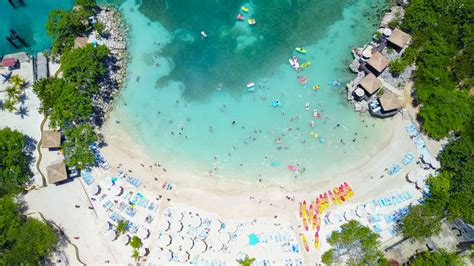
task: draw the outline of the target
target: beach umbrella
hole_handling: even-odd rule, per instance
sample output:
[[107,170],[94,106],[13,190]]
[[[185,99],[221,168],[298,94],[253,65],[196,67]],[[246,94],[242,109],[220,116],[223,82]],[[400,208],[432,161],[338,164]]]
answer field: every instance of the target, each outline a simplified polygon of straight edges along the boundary
[[171,221],[170,226],[170,232],[181,232],[183,228],[183,224],[181,222],[177,221]]
[[333,223],[333,224],[337,223],[341,221],[341,219],[340,215],[334,212],[332,212],[328,214],[328,218],[329,222]]
[[416,182],[416,176],[414,172],[411,171],[407,173],[406,178],[409,182],[414,183]]
[[161,234],[158,238],[158,244],[160,247],[164,247],[169,246],[172,242],[172,237],[170,235],[166,234]]
[[169,231],[171,227],[171,222],[166,219],[162,219],[159,224],[158,228],[165,231]]
[[357,216],[361,217],[362,218],[367,216],[367,212],[364,206],[362,205],[361,205],[357,207],[356,212]]
[[100,193],[100,186],[97,184],[96,184],[92,186],[90,192],[92,193],[90,194],[97,195]]
[[147,228],[141,227],[138,232],[138,234],[141,239],[145,239],[149,237],[150,232]]
[[387,28],[383,29],[382,33],[386,36],[390,36],[392,34],[392,30],[390,28]]
[[225,232],[230,233],[235,233],[237,230],[238,229],[236,224],[232,223],[228,223],[230,224],[225,224]]
[[199,216],[195,215],[190,218],[190,222],[189,225],[194,228],[196,228],[200,226],[201,226],[202,222],[201,218]]
[[156,251],[153,253],[156,253],[156,258],[157,256],[158,261],[169,261],[169,251],[168,249],[164,249],[160,247],[153,250]]
[[367,214],[371,214],[375,212],[375,205],[371,202],[369,202],[365,204],[364,207],[366,211]]
[[217,239],[221,242],[224,243],[228,243],[230,241],[230,237],[231,237],[229,233],[222,233],[221,231],[221,233],[217,235]]
[[208,245],[204,241],[199,239],[195,239],[191,251],[194,254],[200,254],[204,253],[208,248]]
[[119,239],[122,244],[126,245],[128,244],[130,240],[130,236],[126,234],[122,234]]
[[212,220],[209,227],[211,232],[216,232],[220,231],[222,227],[222,223],[220,221],[216,220]]
[[194,244],[194,242],[192,238],[186,237],[184,239],[182,248],[186,250],[189,250],[193,248]]
[[178,252],[174,252],[173,257],[175,257],[179,263],[183,263],[187,262],[190,258],[190,254],[188,252],[184,251],[180,251]]
[[118,186],[114,186],[112,189],[112,194],[116,196],[120,196],[123,192],[123,187],[116,185]]
[[108,240],[112,241],[116,239],[117,235],[117,233],[113,230],[111,230],[107,232],[106,237]]
[[104,223],[102,227],[102,231],[106,232],[110,230],[111,228],[111,224],[109,222],[105,222],[107,223]]
[[112,187],[114,184],[110,178],[107,178],[104,183],[104,187],[108,189]]
[[189,245],[189,241],[188,243],[185,238],[181,236],[177,236],[173,237],[172,245],[170,245],[176,249],[184,248],[187,245]]
[[352,209],[348,211],[347,210],[344,214],[344,218],[346,219],[346,221],[354,220],[356,217],[356,212]]
[[417,185],[415,186],[419,189],[423,189],[425,186],[425,182],[423,178],[419,178],[421,179],[416,180],[415,184]]
[[148,249],[146,248],[141,247],[138,251],[139,252],[139,256],[143,257],[147,255],[148,253]]

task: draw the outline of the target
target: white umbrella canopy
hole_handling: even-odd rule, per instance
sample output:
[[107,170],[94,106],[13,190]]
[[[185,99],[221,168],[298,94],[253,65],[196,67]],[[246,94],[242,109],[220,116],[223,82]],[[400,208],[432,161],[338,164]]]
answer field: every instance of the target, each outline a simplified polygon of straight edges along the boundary
[[224,243],[228,243],[230,240],[230,235],[229,233],[225,233],[221,232],[221,233],[217,235],[217,239],[221,242]]
[[113,230],[111,230],[107,232],[106,237],[108,240],[112,241],[116,239],[117,235],[117,233]]
[[334,212],[332,212],[328,214],[328,218],[329,222],[333,223],[333,224],[337,223],[341,221],[341,219],[340,215]]
[[425,180],[423,178],[419,178],[415,183],[417,188],[422,189],[425,187]]
[[108,189],[112,187],[114,184],[110,178],[106,178],[108,179],[104,180],[104,184],[103,182],[104,187]]
[[197,239],[195,241],[194,239],[194,244],[191,250],[193,253],[194,254],[199,254],[204,253],[207,249],[207,245],[203,240]]
[[172,242],[173,239],[172,238],[169,234],[161,234],[158,239],[158,244],[160,247],[164,247],[169,246]]
[[96,184],[92,186],[90,192],[92,193],[90,194],[96,195],[100,193],[100,186],[97,184]]
[[236,224],[232,223],[227,223],[229,224],[225,224],[225,227],[223,231],[220,232],[222,233],[224,231],[228,233],[235,233],[237,230],[238,229]]
[[173,236],[173,238],[171,246],[172,247],[176,250],[180,249],[184,244],[185,241],[183,237],[181,236]]
[[160,230],[169,231],[170,229],[171,223],[170,221],[166,219],[162,219],[161,221],[160,219],[159,225],[160,226],[158,226]]
[[364,206],[363,205],[359,205],[361,206],[358,206],[356,212],[357,216],[358,216],[362,218],[367,216],[367,212]]
[[364,92],[361,88],[358,88],[354,91],[357,96],[360,97],[364,96],[365,93]]
[[347,210],[344,214],[344,218],[347,220],[345,221],[349,221],[352,220],[356,218],[356,212],[352,209],[348,211]]
[[104,223],[101,229],[102,229],[102,231],[106,232],[110,230],[111,228],[111,224],[109,222],[105,222],[107,223]]
[[183,224],[181,222],[177,221],[171,221],[170,226],[170,231],[173,232],[181,232],[183,228]]
[[179,252],[174,252],[173,257],[177,257],[176,258],[179,263],[183,263],[187,262],[190,258],[190,254],[188,252],[182,251],[177,251]]
[[123,187],[116,185],[118,186],[114,186],[112,189],[112,191],[113,195],[118,196],[120,196],[123,192]]
[[390,36],[392,34],[392,30],[388,28],[386,28],[383,30],[383,34],[386,36]]
[[215,238],[207,238],[205,241],[208,247],[208,250],[219,251],[221,251],[223,249],[224,245],[219,239]]
[[212,221],[209,227],[212,233],[213,232],[217,232],[217,231],[221,230],[222,223],[217,220],[212,220]]
[[138,232],[138,236],[142,239],[147,239],[149,237],[150,233],[150,232],[147,228],[141,227]]
[[157,257],[159,261],[164,261],[168,262],[172,260],[173,258],[173,252],[171,250],[167,249],[160,248],[158,249],[157,250]]
[[127,245],[130,241],[130,236],[126,234],[122,234],[120,237],[120,242],[125,245]]
[[366,211],[367,214],[371,214],[375,212],[376,209],[374,204],[371,202],[369,202],[365,204],[364,207]]
[[199,216],[195,215],[191,217],[190,216],[190,221],[189,225],[192,227],[196,228],[200,226],[201,226],[202,222],[201,218]]
[[194,246],[194,242],[193,239],[189,238],[190,237],[185,237],[183,241],[182,248],[186,250],[190,250]]
[[409,182],[414,183],[416,182],[416,174],[412,171],[411,171],[407,173],[406,177]]
[[141,247],[138,251],[140,256],[142,256],[142,257],[146,255],[148,253],[146,248]]

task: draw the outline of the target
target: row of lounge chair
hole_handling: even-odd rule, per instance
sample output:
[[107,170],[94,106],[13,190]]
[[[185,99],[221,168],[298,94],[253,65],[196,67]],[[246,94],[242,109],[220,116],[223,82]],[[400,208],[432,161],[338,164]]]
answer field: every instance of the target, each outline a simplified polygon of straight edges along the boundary
[[410,124],[406,126],[407,133],[408,133],[410,137],[413,141],[417,149],[421,149],[425,147],[426,146],[424,142],[415,125],[414,124]]
[[130,176],[128,176],[125,178],[126,182],[127,182],[135,187],[139,187],[140,186],[142,182],[137,178]]
[[392,176],[398,173],[401,169],[400,165],[396,164],[394,164],[390,167],[385,169],[385,172],[390,175]]
[[415,159],[416,154],[415,154],[412,152],[407,152],[404,157],[402,161],[403,164],[407,166],[408,165]]
[[400,203],[411,199],[414,196],[409,192],[405,192],[390,197],[386,197],[382,199],[372,201],[375,206],[385,207]]
[[94,181],[94,179],[90,171],[91,170],[86,169],[86,170],[81,171],[81,176],[84,181],[87,185],[91,185]]

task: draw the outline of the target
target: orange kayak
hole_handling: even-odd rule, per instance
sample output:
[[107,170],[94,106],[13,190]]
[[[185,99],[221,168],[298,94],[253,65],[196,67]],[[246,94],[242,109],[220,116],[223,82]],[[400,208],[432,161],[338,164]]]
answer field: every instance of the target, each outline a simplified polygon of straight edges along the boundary
[[302,211],[303,215],[306,215],[307,213],[307,205],[305,200],[304,199],[302,206]]
[[300,237],[303,243],[304,247],[307,252],[309,252],[309,247],[306,236],[304,234],[300,234]]

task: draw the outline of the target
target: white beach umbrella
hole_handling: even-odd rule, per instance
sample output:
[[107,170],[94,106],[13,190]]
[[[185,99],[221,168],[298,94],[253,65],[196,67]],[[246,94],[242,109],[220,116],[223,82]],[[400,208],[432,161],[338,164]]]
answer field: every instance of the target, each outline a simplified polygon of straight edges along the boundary
[[112,191],[113,195],[118,196],[120,196],[123,192],[123,187],[122,187],[118,185],[116,187],[115,185],[112,189]]
[[130,241],[130,236],[126,234],[122,234],[119,239],[122,244],[127,245]]
[[175,252],[173,256],[177,258],[177,260],[179,263],[183,263],[187,262],[190,258],[190,254],[188,252],[182,251],[178,251],[180,252]]
[[110,230],[111,228],[111,224],[109,222],[105,222],[107,223],[104,223],[101,229],[102,229],[102,231],[106,232]]
[[357,217],[358,216],[362,218],[367,216],[367,212],[364,206],[363,205],[359,205],[356,210]]
[[165,253],[166,255],[166,257],[165,257],[167,261],[171,261],[173,259],[174,255],[173,251],[169,250],[167,250],[169,251]]
[[364,207],[366,211],[367,214],[371,214],[375,212],[375,205],[371,202],[369,202],[365,204]]
[[221,251],[223,249],[224,245],[222,242],[215,238],[208,238],[205,240],[209,250],[217,251]]
[[142,239],[147,239],[149,236],[150,232],[147,228],[141,227],[138,232],[138,236]]
[[117,236],[117,233],[113,230],[111,230],[106,233],[106,238],[111,241],[115,240]]
[[[225,230],[224,231],[228,233],[235,233],[237,230],[238,229],[236,224],[234,223],[227,223],[229,224],[225,224],[225,228],[224,228]],[[223,232],[222,230],[221,232]]]
[[161,261],[168,262],[172,260],[173,256],[173,252],[171,250],[167,249],[159,248],[156,253],[157,253],[157,257],[159,261]]
[[193,254],[199,254],[204,253],[208,248],[208,246],[203,240],[197,239],[195,241],[194,239],[194,244],[191,250]]
[[415,183],[417,188],[422,189],[425,187],[425,180],[423,178],[419,178]]
[[183,224],[181,222],[174,220],[176,221],[171,221],[170,227],[170,231],[173,232],[181,232],[183,228]]
[[107,178],[103,184],[104,184],[104,187],[108,189],[112,187],[114,184],[110,178]]
[[190,237],[185,237],[184,239],[182,248],[186,250],[190,250],[194,246],[194,242],[193,239],[189,238]]
[[409,182],[414,183],[416,182],[416,174],[412,171],[411,171],[407,173],[406,177]]
[[392,34],[392,30],[389,28],[385,28],[382,33],[386,36],[390,36]]
[[90,194],[96,195],[100,193],[100,186],[97,184],[96,184],[92,186],[90,192],[92,193]]
[[189,225],[194,228],[196,228],[200,226],[201,226],[202,222],[201,218],[199,216],[195,215],[191,217],[190,216],[190,221]]
[[219,234],[217,234],[217,238],[220,242],[224,243],[228,243],[230,240],[230,234],[228,233],[222,233],[222,232]]
[[328,214],[328,218],[329,222],[333,223],[334,224],[338,223],[342,220],[341,219],[340,215],[334,212],[332,212]]
[[169,246],[172,242],[172,237],[168,234],[161,234],[158,239],[158,244],[160,247],[164,247]]
[[356,212],[352,209],[350,210],[349,210],[344,213],[344,217],[346,220],[347,221],[354,220],[356,217]]
[[173,236],[173,238],[171,246],[172,247],[176,250],[179,250],[184,244],[184,238],[181,236]]
[[161,221],[160,219],[159,225],[160,226],[158,226],[160,230],[169,231],[171,226],[171,222],[170,221],[166,219],[162,219]]
[[372,52],[373,46],[370,45],[368,46],[364,49],[362,53],[363,57],[368,58],[370,58],[372,56]]
[[138,251],[140,256],[143,257],[147,255],[148,251],[146,248],[141,247]]

